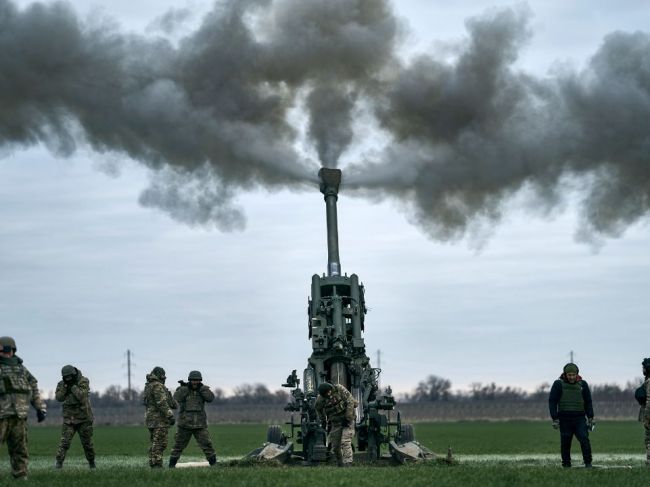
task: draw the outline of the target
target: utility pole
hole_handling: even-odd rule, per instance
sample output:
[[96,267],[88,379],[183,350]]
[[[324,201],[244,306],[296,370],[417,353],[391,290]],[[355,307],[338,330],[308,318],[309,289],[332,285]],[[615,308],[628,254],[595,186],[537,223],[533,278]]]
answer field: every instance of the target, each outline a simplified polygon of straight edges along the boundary
[[127,349],[127,364],[128,386],[128,396],[129,400],[132,400],[132,393],[131,372],[131,353],[130,349]]
[[574,353],[572,349],[570,352],[570,362],[573,363],[574,363]]

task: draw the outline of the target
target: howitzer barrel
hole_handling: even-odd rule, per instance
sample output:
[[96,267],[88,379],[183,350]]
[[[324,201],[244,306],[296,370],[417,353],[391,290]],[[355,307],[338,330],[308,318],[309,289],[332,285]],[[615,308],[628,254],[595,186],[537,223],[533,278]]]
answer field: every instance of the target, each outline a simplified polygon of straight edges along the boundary
[[318,174],[320,181],[320,190],[324,195],[326,206],[327,230],[328,256],[328,276],[339,276],[341,273],[338,240],[337,202],[339,186],[341,181],[341,170],[337,169],[321,168]]

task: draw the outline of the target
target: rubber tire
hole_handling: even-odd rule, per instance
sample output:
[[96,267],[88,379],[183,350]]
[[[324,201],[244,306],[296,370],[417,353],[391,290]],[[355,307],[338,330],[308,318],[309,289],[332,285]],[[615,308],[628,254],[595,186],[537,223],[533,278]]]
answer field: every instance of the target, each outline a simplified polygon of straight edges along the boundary
[[267,442],[282,445],[285,443],[285,438],[281,426],[277,425],[270,425],[267,430]]
[[406,443],[412,441],[416,440],[415,439],[414,429],[412,424],[402,424],[400,430],[400,439],[402,443]]

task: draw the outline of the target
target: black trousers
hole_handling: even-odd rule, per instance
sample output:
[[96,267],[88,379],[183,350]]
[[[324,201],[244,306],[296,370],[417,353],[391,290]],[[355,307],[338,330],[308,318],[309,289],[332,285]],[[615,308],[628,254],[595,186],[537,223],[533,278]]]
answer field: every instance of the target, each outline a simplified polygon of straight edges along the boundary
[[568,417],[560,417],[561,457],[563,466],[571,466],[571,448],[572,440],[574,435],[580,443],[584,464],[592,464],[592,455],[590,442],[588,436],[588,429],[585,416],[570,416]]

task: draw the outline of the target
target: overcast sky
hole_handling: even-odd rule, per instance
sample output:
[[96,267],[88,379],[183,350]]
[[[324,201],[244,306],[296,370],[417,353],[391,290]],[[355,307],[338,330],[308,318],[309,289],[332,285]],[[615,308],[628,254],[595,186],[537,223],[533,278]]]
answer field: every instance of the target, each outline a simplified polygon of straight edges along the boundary
[[[312,349],[307,338],[306,308],[312,274],[326,272],[325,207],[317,188],[291,191],[255,189],[238,194],[234,203],[245,213],[246,227],[233,233],[179,222],[160,210],[139,205],[140,194],[149,184],[150,170],[120,154],[98,154],[83,145],[70,157],[56,157],[42,145],[27,147],[0,147],[0,320],[3,334],[15,336],[19,354],[45,391],[54,390],[62,366],[70,362],[82,370],[96,390],[112,384],[126,385],[126,350],[132,350],[135,386],[142,387],[145,375],[156,364],[164,367],[170,380],[184,379],[190,369],[202,370],[205,384],[229,390],[242,383],[262,382],[275,390],[293,369],[302,370]],[[428,237],[396,200],[363,198],[342,191],[338,200],[342,272],[357,273],[365,285],[368,308],[365,337],[368,353],[376,364],[377,350],[381,350],[382,384],[406,393],[430,373],[445,377],[459,390],[474,382],[492,382],[532,389],[557,377],[572,350],[585,378],[592,383],[624,382],[640,376],[640,361],[650,354],[648,335],[650,308],[650,235],[647,216],[627,227],[619,238],[604,238],[592,245],[576,238],[580,191],[565,195],[567,200],[544,216],[530,211],[524,194],[511,198],[504,219],[478,240],[467,237],[443,243]],[[532,36],[515,66],[538,77],[552,77],[558,66],[583,67],[609,32],[646,30],[650,23],[650,11],[644,1],[530,1]],[[399,50],[405,58],[466,38],[465,20],[496,6],[512,6],[512,2],[400,0],[393,8],[409,30]],[[160,35],[151,25],[170,8],[190,8],[194,13],[174,35],[179,38],[193,30],[211,4],[195,2],[113,0],[109,2],[71,2],[81,18],[107,14],[125,30],[144,35]],[[342,155],[341,168],[354,161],[354,150]]]

